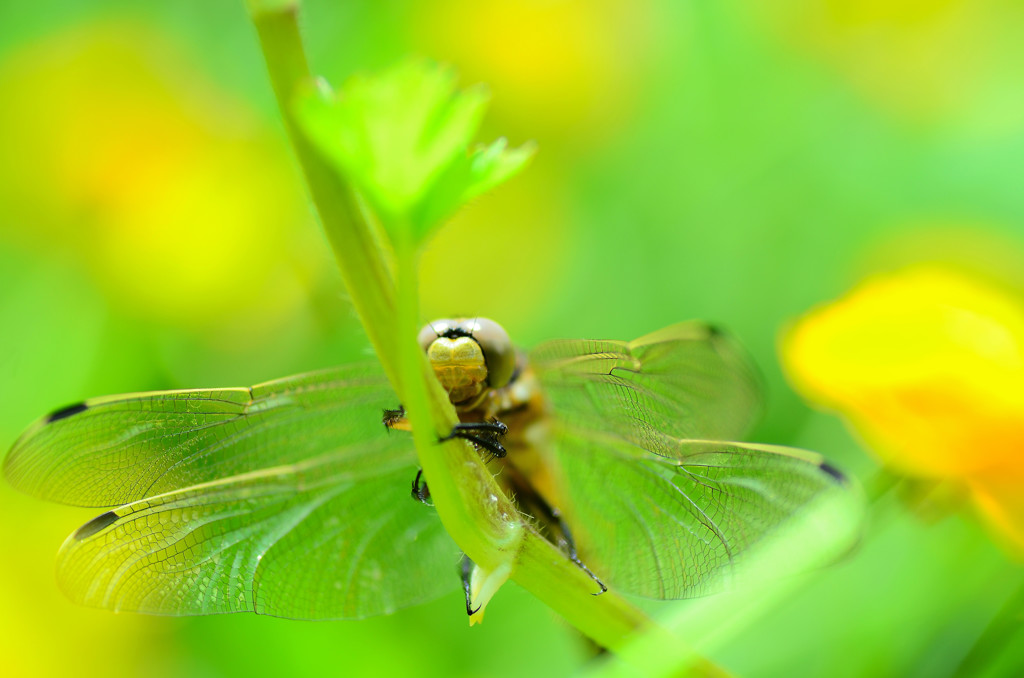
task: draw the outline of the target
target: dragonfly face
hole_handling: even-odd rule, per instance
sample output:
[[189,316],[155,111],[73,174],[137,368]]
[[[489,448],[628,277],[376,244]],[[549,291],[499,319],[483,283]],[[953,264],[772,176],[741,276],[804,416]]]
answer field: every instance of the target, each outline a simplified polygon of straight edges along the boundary
[[[69,536],[58,555],[58,582],[72,600],[95,607],[179,615],[248,611],[290,618],[363,618],[429,600],[457,587],[451,570],[459,552],[433,511],[409,499],[408,484],[418,465],[410,437],[381,428],[379,413],[397,400],[379,365],[371,361],[245,387],[140,393],[91,399],[44,416],[20,437],[4,460],[4,473],[14,487],[41,498],[79,506],[112,507]],[[480,318],[433,322],[421,333],[422,344],[464,422],[496,416],[509,424],[509,452],[501,478],[534,485],[571,527],[582,558],[612,589],[660,599],[693,597],[732,587],[736,566],[754,546],[822,496],[854,496],[850,482],[818,455],[800,450],[738,442],[746,433],[759,411],[758,382],[744,356],[726,336],[701,322],[681,323],[632,341],[567,340],[549,342],[517,354],[503,329]]]
[[436,376],[449,394],[451,402],[461,408],[472,408],[485,395],[486,390],[504,387],[511,379],[515,366],[515,351],[506,331],[494,321],[479,317],[471,319],[442,319],[429,323],[420,331],[418,339],[422,348],[426,351]]

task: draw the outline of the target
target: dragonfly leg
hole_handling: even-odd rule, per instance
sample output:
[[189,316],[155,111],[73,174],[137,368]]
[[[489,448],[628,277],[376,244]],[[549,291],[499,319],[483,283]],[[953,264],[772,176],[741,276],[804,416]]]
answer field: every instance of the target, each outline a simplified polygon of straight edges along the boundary
[[582,570],[600,587],[599,591],[592,594],[596,596],[607,592],[608,588],[581,560],[578,555],[573,537],[569,527],[562,517],[558,509],[548,505],[550,519],[556,524],[561,535],[559,539],[559,547],[563,549],[569,559]]
[[467,555],[463,554],[460,565],[460,574],[465,596],[466,612],[469,617],[479,611],[479,606],[475,609],[472,608],[471,578],[472,570],[474,563]]
[[442,442],[456,438],[466,439],[479,449],[487,450],[495,458],[504,458],[507,452],[499,439],[507,433],[507,426],[499,421],[495,420],[490,422],[461,422],[455,425],[449,435],[438,440]]
[[430,501],[430,494],[428,486],[426,482],[422,477],[423,473],[422,469],[418,469],[417,473],[412,483],[411,497],[428,506],[434,506]]
[[[495,420],[488,422],[461,422],[455,425],[447,437],[438,438],[440,443],[455,438],[461,438],[467,440],[479,449],[487,450],[493,459],[506,457],[507,452],[499,439],[507,433],[507,426],[499,421]],[[382,423],[389,430],[396,430],[411,431],[403,405],[395,409],[383,409]]]
[[410,428],[406,416],[404,407],[400,405],[397,409],[383,409],[382,423],[389,431],[393,429],[410,431]]
[[541,512],[546,519],[548,525],[557,528],[558,535],[557,542],[558,546],[572,562],[584,572],[599,586],[600,590],[591,594],[596,596],[607,592],[608,588],[582,561],[578,555],[572,533],[568,525],[562,517],[560,511],[552,505],[534,489],[530,489],[519,493],[519,499],[526,502]]
[[[507,453],[499,438],[507,433],[507,426],[497,420],[489,422],[459,423],[454,426],[452,432],[447,436],[439,439],[439,443],[455,438],[462,438],[468,440],[479,449],[487,450],[492,458],[503,458]],[[393,429],[409,431],[410,427],[405,415],[405,410],[403,405],[396,409],[387,409],[383,410],[382,422],[389,431]],[[422,477],[423,469],[419,469],[412,483],[411,496],[420,502],[431,506],[429,489],[426,482]]]
[[547,534],[556,537],[555,543],[565,556],[591,578],[600,590],[591,594],[596,596],[607,592],[608,588],[582,561],[579,557],[571,530],[558,509],[553,506],[512,464],[506,464],[505,469],[506,473],[505,478],[509,481],[512,488],[516,493],[516,500],[521,509],[539,514],[542,519],[541,524]]

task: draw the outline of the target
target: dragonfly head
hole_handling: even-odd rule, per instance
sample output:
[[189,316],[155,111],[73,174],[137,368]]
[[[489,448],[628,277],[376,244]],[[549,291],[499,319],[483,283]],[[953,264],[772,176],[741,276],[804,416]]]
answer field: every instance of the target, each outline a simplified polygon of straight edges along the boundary
[[504,387],[511,379],[515,365],[515,353],[508,335],[502,327],[492,320],[480,317],[469,319],[465,318],[437,320],[428,324],[420,331],[419,342],[427,354],[434,371],[453,404],[460,405],[474,400],[490,389]]

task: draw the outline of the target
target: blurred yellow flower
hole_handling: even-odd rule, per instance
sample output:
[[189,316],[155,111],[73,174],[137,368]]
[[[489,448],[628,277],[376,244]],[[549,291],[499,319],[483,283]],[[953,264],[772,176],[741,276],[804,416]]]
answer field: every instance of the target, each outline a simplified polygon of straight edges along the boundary
[[87,26],[51,36],[7,54],[0,66],[0,146],[0,207],[6,216],[3,240],[52,255],[62,250],[102,288],[105,297],[120,303],[133,314],[196,329],[229,321],[251,333],[301,302],[319,244],[314,229],[306,226],[309,214],[283,144],[251,109],[207,80],[165,37],[144,26],[131,23]]
[[891,468],[908,475],[953,481],[965,488],[990,523],[1024,553],[1024,302],[1003,290],[960,273],[932,266],[920,266],[868,279],[842,299],[809,312],[783,339],[781,350],[784,366],[795,387],[809,400],[841,413],[872,450]]
[[514,142],[520,136],[539,139],[545,153],[571,142],[590,144],[603,142],[628,119],[655,64],[660,35],[657,14],[649,0],[498,0],[490,3],[467,0],[446,0],[418,5],[422,13],[410,22],[425,51],[457,66],[465,82],[486,81],[494,93],[493,115],[501,129],[511,132]]

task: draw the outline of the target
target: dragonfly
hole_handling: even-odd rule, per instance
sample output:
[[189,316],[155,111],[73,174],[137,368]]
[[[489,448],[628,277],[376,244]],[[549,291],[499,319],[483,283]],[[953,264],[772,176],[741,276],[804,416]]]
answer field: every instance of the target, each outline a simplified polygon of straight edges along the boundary
[[[471,615],[464,559],[432,508],[403,412],[379,364],[366,361],[247,387],[162,391],[95,398],[59,409],[37,421],[15,442],[4,462],[4,473],[13,487],[44,500],[108,509],[69,535],[58,554],[58,584],[73,601],[90,607],[166,615],[250,612],[294,619],[360,619],[436,599],[456,588],[460,561]],[[503,327],[485,318],[454,318],[428,323],[419,339],[461,419],[450,437],[468,438],[496,466],[495,476],[516,498],[525,520],[537,525],[601,586],[653,599],[689,598],[729,589],[746,554],[825,493],[850,491],[850,480],[818,454],[789,448],[740,442],[761,413],[760,381],[745,354],[727,334],[704,322],[682,322],[632,341],[554,340],[526,352],[514,347]]]

